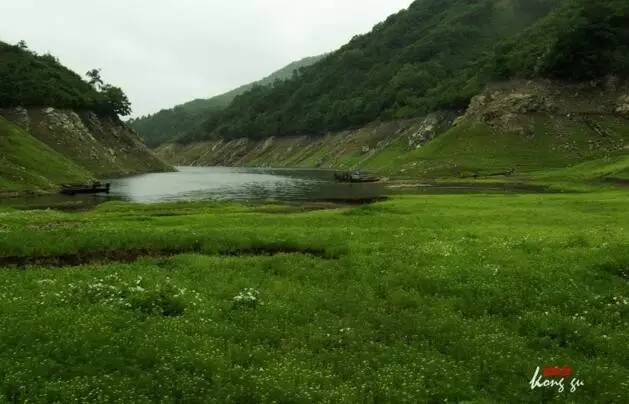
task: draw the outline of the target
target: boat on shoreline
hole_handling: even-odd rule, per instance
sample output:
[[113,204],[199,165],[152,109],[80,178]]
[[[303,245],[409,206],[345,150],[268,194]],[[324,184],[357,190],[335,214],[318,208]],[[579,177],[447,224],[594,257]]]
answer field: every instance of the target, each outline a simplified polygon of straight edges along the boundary
[[95,182],[91,184],[63,184],[60,193],[67,195],[85,194],[110,193],[110,183],[103,184],[99,182]]
[[358,171],[352,172],[335,172],[334,177],[337,182],[352,183],[372,183],[380,181],[380,178],[375,176],[371,175]]

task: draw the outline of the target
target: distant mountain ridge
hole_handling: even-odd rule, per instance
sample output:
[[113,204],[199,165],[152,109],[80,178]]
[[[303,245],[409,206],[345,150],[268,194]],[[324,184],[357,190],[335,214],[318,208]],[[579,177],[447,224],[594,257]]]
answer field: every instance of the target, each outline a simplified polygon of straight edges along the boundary
[[236,97],[247,92],[256,86],[272,86],[277,80],[281,81],[289,79],[302,68],[312,65],[322,59],[325,55],[308,57],[292,63],[262,79],[258,81],[244,85],[223,94],[206,99],[197,99],[141,118],[133,119],[128,122],[142,137],[149,147],[155,147],[167,142],[176,140],[174,139],[200,127],[209,115],[228,107]]

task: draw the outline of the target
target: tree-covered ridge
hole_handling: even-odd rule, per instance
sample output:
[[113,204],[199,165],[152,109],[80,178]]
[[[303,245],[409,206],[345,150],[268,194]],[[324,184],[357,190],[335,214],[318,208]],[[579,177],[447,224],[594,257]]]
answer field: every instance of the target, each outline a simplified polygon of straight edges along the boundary
[[170,109],[164,109],[154,114],[130,120],[129,124],[142,136],[148,146],[155,147],[170,141],[193,130],[198,130],[210,114],[218,112],[228,107],[237,96],[247,92],[255,86],[270,86],[278,80],[288,80],[300,69],[313,64],[322,59],[324,55],[305,58],[290,64],[259,81],[241,86],[226,93],[207,99],[197,99]]
[[515,76],[528,77],[544,77],[568,80],[587,80],[609,75],[626,75],[629,71],[629,3],[625,0],[568,0],[565,5],[514,39],[506,41],[498,47],[493,62],[493,77],[506,78]]
[[49,54],[38,55],[28,49],[25,43],[21,42],[17,45],[10,45],[0,41],[0,107],[13,107],[17,106],[32,107],[47,106],[79,110],[91,110],[102,114],[113,115],[128,115],[130,111],[130,104],[125,94],[120,88],[105,84],[101,81],[92,85],[84,80],[77,74],[62,65],[57,58]]
[[564,79],[583,79],[612,73],[623,74],[627,72],[627,2],[623,0],[603,0],[594,2],[586,0],[417,0],[409,8],[390,17],[367,34],[355,37],[351,42],[315,65],[302,70],[299,76],[268,88],[256,88],[236,98],[229,108],[209,116],[202,131],[190,132],[179,140],[184,143],[216,137],[251,137],[255,138],[301,134],[317,134],[360,126],[372,121],[416,117],[438,109],[462,109],[491,81],[514,77],[548,77]]

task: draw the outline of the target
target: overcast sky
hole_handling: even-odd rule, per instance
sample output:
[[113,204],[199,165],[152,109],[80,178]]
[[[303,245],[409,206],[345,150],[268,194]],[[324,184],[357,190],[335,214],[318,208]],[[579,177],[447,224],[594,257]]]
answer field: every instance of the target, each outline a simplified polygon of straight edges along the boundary
[[370,31],[375,24],[411,4],[412,0],[110,0],[26,0],[10,1],[0,0],[0,40],[13,44],[22,39],[37,53],[51,52],[64,64],[81,75],[91,68],[102,68],[104,81],[123,87],[132,101],[135,116],[143,115],[197,98],[207,98],[261,78],[293,61],[336,49],[351,39],[353,35]]

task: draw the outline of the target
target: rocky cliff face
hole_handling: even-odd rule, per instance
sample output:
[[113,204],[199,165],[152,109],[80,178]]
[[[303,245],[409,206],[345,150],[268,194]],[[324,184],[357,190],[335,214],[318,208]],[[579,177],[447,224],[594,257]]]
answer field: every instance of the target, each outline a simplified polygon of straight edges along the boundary
[[557,119],[570,119],[574,121],[581,120],[596,116],[606,116],[629,117],[629,85],[615,77],[610,77],[604,80],[585,83],[560,83],[547,80],[529,81],[515,81],[491,85],[483,94],[473,98],[463,119],[481,121],[499,130],[513,132],[529,132],[530,117],[534,115],[544,115]]
[[173,170],[170,166],[162,161],[146,147],[136,133],[115,117],[104,117],[91,112],[79,112],[49,108],[29,109],[28,108],[0,109],[0,115],[23,129],[54,150],[100,178],[119,176],[148,172]]

